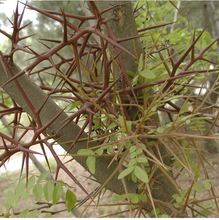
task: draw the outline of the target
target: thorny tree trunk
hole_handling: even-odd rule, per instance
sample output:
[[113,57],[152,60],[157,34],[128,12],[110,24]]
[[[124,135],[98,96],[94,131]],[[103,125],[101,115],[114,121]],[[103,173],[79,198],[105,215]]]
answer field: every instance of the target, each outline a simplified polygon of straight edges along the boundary
[[[47,133],[52,137],[67,151],[70,147],[80,130],[80,127],[76,123],[72,122],[68,124],[60,130],[60,127],[62,127],[64,120],[68,117],[59,106],[40,89],[27,75],[23,74],[17,79],[7,83],[13,76],[21,72],[21,69],[17,65],[13,64],[13,73],[8,70],[6,65],[4,69],[0,64],[0,85],[10,96],[14,100],[22,107],[24,111],[37,121],[34,111],[35,109],[40,110],[39,118],[41,122],[44,126],[51,121],[53,121],[51,125],[47,129]],[[97,158],[96,165],[96,172],[94,176],[99,183],[103,184],[114,171],[118,164],[114,163],[108,169],[108,166],[112,158]],[[117,180],[117,176],[114,176],[111,181],[107,184],[106,188],[116,193],[120,194],[125,193],[123,186],[120,180]],[[77,142],[69,153],[72,154],[76,154],[79,149],[83,149],[87,148],[87,134],[83,133],[81,136],[82,141]],[[86,157],[76,157],[75,160],[80,164],[87,170],[88,170],[86,163]],[[137,186],[130,182],[127,185],[128,190],[133,193],[137,190]],[[21,96],[20,88],[22,88],[23,94],[27,97],[33,108],[31,109],[26,105],[26,101],[22,95]],[[98,142],[90,142],[89,147],[98,145]],[[0,62],[5,62],[2,56]]]
[[[138,36],[137,27],[134,18],[132,6],[132,2],[122,1],[96,1],[96,4],[100,10],[105,10],[116,5],[120,5],[117,7],[104,14],[106,19],[112,17],[113,14],[113,19],[109,19],[108,23],[115,36],[120,39],[125,38],[131,37]],[[153,198],[163,201],[168,202],[172,201],[172,195],[178,192],[177,190],[170,180],[172,177],[171,173],[165,174],[160,170],[155,173],[154,178],[155,180],[151,187]],[[121,43],[123,47],[139,58],[140,55],[143,51],[141,43],[139,38],[133,39],[135,40],[128,41]],[[126,70],[130,70],[134,73],[138,72],[137,71],[137,61],[133,57],[129,55],[125,52],[122,52],[122,57],[124,64]],[[156,154],[158,156],[160,152],[163,157],[163,160],[168,167],[172,163],[171,159],[167,154],[166,147],[159,143],[159,153]],[[155,125],[159,124],[159,119],[158,114],[151,116],[151,120]],[[133,110],[132,109],[129,113],[131,119]],[[167,176],[169,175],[169,179]]]
[[[0,66],[0,85],[10,96],[14,100],[32,117],[36,120],[40,120],[43,125],[47,125],[50,121],[54,121],[48,126],[47,133],[55,138],[60,145],[67,151],[71,145],[80,130],[79,126],[73,122],[69,123],[68,125],[61,129],[60,128],[63,122],[68,116],[56,105],[52,99],[48,98],[44,92],[25,74],[19,76],[19,78],[7,83],[13,76],[21,72],[20,68],[13,64],[12,68],[13,72],[11,72],[8,67],[2,55],[0,62],[5,64]],[[137,30],[133,15],[132,6],[130,2],[107,2],[96,2],[100,9],[105,9],[111,7],[116,4],[120,4],[120,7],[113,11],[108,13],[114,18],[109,23],[111,29],[118,38],[123,38],[135,36],[137,35]],[[104,187],[118,194],[124,194],[125,192],[122,181],[117,179],[117,175],[111,176],[116,169],[117,169],[118,165],[115,161],[109,168],[108,166],[112,158],[105,158],[98,157],[96,163],[96,172],[94,176],[99,183],[102,184],[107,183]],[[155,174],[155,178],[151,187],[152,193],[154,198],[162,201],[169,202],[172,200],[172,195],[178,192],[170,180],[171,176],[170,172],[168,177],[161,172],[159,169]],[[131,52],[138,57],[142,51],[140,40],[138,39],[123,43],[123,47]],[[137,66],[136,61],[130,56],[123,52],[123,58],[126,70],[136,71]],[[76,144],[69,153],[72,154],[76,154],[79,149],[87,148],[87,134],[83,133],[80,138],[85,138]],[[126,186],[129,193],[136,193],[138,186],[131,182],[126,181]],[[165,147],[160,144],[160,149],[166,165],[170,165],[171,161],[169,157],[166,154]],[[86,157],[76,157],[75,160],[83,166],[87,171],[88,169],[86,163]],[[24,97],[25,95],[33,107],[29,108],[26,104]],[[40,110],[39,119],[35,118],[34,109]],[[157,114],[152,120],[156,123],[159,123]],[[91,142],[88,147],[98,145],[98,142]],[[20,95],[21,90],[24,96]],[[109,176],[112,180],[108,181]]]

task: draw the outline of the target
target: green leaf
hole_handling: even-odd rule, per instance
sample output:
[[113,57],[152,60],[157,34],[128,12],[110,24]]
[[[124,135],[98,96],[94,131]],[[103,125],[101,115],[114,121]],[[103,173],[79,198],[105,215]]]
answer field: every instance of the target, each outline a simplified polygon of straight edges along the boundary
[[121,124],[119,125],[124,125],[124,120],[125,120],[123,116],[119,115],[118,120],[118,122]]
[[157,105],[153,105],[155,106],[152,106],[151,110],[152,112],[156,112],[157,110]]
[[212,186],[211,183],[212,182],[208,179],[204,180],[202,182],[203,187],[208,190],[210,190]]
[[53,191],[52,198],[52,204],[55,205],[60,199],[63,192],[63,189],[61,184],[60,183],[56,183],[56,184]]
[[180,196],[179,194],[176,194],[172,195],[172,196],[178,204],[181,204],[183,202],[184,198],[184,196]]
[[129,77],[130,76],[132,79],[135,75],[135,73],[131,72],[133,71],[128,70],[126,71]]
[[80,105],[80,101],[75,101],[71,106],[69,110],[72,110]]
[[194,185],[194,189],[198,192],[202,192],[203,190],[203,188],[201,184],[199,183],[195,183]]
[[142,163],[147,164],[148,162],[147,158],[143,157],[138,157],[137,160],[138,163]]
[[134,173],[133,171],[131,174],[131,179],[135,184],[137,182],[137,178],[135,174]]
[[132,80],[132,86],[135,86],[138,82],[139,75],[138,75],[134,76],[134,78]]
[[35,183],[35,176],[31,176],[28,180],[27,187],[28,189],[32,188]]
[[11,191],[8,191],[5,196],[6,200],[6,203],[10,204],[12,207],[13,202],[14,203],[16,195]]
[[138,155],[136,154],[138,153],[134,152],[130,154],[130,158],[134,158]]
[[76,203],[76,197],[74,193],[70,190],[68,189],[66,193],[66,203],[67,211],[70,212]]
[[189,107],[192,105],[189,103],[185,104],[184,103],[180,110],[180,113],[178,114],[182,114],[189,111]]
[[136,150],[136,146],[131,146],[129,150],[130,153],[132,153]]
[[49,173],[50,172],[44,172],[43,174],[42,172],[37,181],[40,182],[43,180],[44,180],[48,177]]
[[134,170],[134,166],[130,167],[129,167],[125,169],[119,174],[118,179],[122,179],[124,177],[128,175]]
[[132,166],[136,165],[137,161],[137,160],[138,159],[134,158],[130,160],[128,164],[128,167],[132,167]]
[[46,200],[49,202],[52,200],[52,196],[54,188],[54,184],[50,182],[46,182],[45,186],[44,184],[43,192]]
[[199,212],[203,214],[203,216],[206,216],[207,217],[212,215],[213,213],[211,211],[204,209],[206,210],[202,210]]
[[196,164],[191,161],[190,160],[190,165],[192,169],[198,177],[199,175],[200,177],[201,171],[200,170],[196,165]]
[[156,217],[159,213],[160,215],[160,209],[158,208],[156,208],[151,211],[152,215],[156,215]]
[[61,180],[58,180],[55,182],[61,184],[61,186],[67,186],[69,185],[65,182]]
[[138,203],[139,201],[139,199],[138,194],[131,193],[127,195],[129,196],[128,197],[132,204],[133,203]]
[[211,203],[204,203],[203,205],[202,203],[203,208],[207,209],[212,208],[213,208],[213,204]]
[[28,216],[29,212],[29,210],[27,209],[25,209],[16,217],[21,218],[26,218]]
[[38,210],[32,210],[34,211],[30,211],[28,214],[28,218],[34,218],[38,217],[39,213],[38,214]]
[[130,121],[126,121],[126,125],[129,132],[131,131],[132,127],[132,122]]
[[109,130],[114,129],[117,125],[117,124],[113,122],[108,126],[107,130]]
[[34,196],[37,201],[38,199],[38,201],[42,199],[43,192],[43,188],[41,184],[37,184],[33,187],[32,191],[33,195]]
[[144,151],[140,148],[139,147],[136,151],[136,152],[138,155],[142,153]]
[[140,201],[140,199],[141,199],[139,195],[134,193],[127,193],[129,194],[124,194],[117,196],[113,197],[112,201],[115,202],[121,201],[122,200],[129,199],[132,203],[136,203]]
[[134,170],[134,173],[138,179],[145,183],[148,183],[148,175],[145,170],[144,171],[141,167],[137,166],[136,166]]
[[89,171],[93,174],[95,174],[96,168],[95,164],[96,166],[96,157],[94,156],[88,156],[86,161],[87,167],[88,165]]
[[166,129],[166,127],[162,126],[164,127],[158,127],[157,130],[158,133],[163,133]]
[[147,195],[138,194],[139,201],[144,202],[148,201]]
[[20,199],[24,200],[29,198],[30,195],[29,190],[25,190],[21,196]]
[[151,111],[150,111],[148,115],[150,117],[155,114],[157,114],[157,112]]
[[19,181],[16,187],[16,194],[17,196],[21,196],[26,189],[26,184],[23,179]]
[[141,54],[139,58],[138,65],[138,72],[141,72],[143,68],[143,54]]
[[94,152],[90,149],[81,149],[77,151],[77,155],[87,156],[92,155],[94,155]]
[[156,78],[157,77],[155,73],[153,71],[146,69],[145,69],[141,71],[140,74],[141,76],[147,79],[150,79],[151,80]]
[[103,148],[99,148],[94,152],[99,156],[103,155],[104,149]]
[[110,153],[114,153],[114,146],[111,145],[106,148],[109,154]]
[[123,200],[124,200],[128,197],[127,196],[126,194],[121,194],[123,195],[119,195],[112,198],[113,203],[114,202],[117,202]]
[[155,130],[156,129],[152,129],[148,131],[148,134],[154,134]]

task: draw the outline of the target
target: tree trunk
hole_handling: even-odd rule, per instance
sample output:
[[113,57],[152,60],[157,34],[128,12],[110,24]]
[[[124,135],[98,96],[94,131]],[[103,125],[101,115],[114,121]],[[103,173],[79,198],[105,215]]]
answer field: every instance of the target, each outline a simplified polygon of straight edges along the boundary
[[[104,13],[104,18],[110,20],[107,22],[110,28],[113,33],[118,39],[135,37],[138,36],[137,26],[135,22],[132,5],[132,3],[127,1],[96,1],[97,8],[103,11],[117,5],[120,5],[114,8],[106,13]],[[173,201],[172,195],[178,193],[178,192],[172,181],[169,180],[173,178],[171,172],[167,172],[165,175],[159,168],[156,173],[155,171],[153,184],[151,184],[151,191],[154,198],[162,201],[167,202]],[[137,73],[137,67],[138,59],[143,50],[139,37],[125,42],[121,43],[122,46],[136,56],[136,59],[125,52],[122,52],[122,57],[126,71],[130,70],[134,73]],[[163,160],[166,165],[171,165],[172,161],[166,150],[165,146],[159,143],[159,152],[155,152],[159,158],[159,153],[163,156]],[[159,123],[159,117],[157,113],[151,117],[151,119],[156,127]],[[132,119],[132,109],[129,113]],[[149,97],[151,93],[151,95],[153,90],[149,91]],[[170,210],[165,210],[170,214]],[[111,17],[113,19],[109,19]]]
[[[60,130],[60,129],[64,123],[64,120],[68,117],[59,106],[40,89],[25,73],[21,75],[16,79],[8,83],[9,80],[15,75],[21,73],[21,69],[17,65],[13,64],[13,67],[8,67],[4,65],[0,65],[0,85],[9,96],[21,106],[24,111],[28,114],[35,120],[39,122],[39,118],[43,126],[44,126],[51,121],[54,120],[52,124],[47,128],[47,134],[55,139],[61,147],[68,151],[81,129],[76,123],[72,122],[68,124]],[[108,167],[113,157],[105,158],[107,157],[102,158],[98,157],[96,163],[96,173],[93,175],[97,180],[100,184],[104,184],[107,179],[108,179],[117,167],[118,163],[114,162],[110,167]],[[88,143],[87,139],[87,135],[84,131],[80,138],[84,139],[76,143],[69,153],[70,154],[76,154],[79,149],[85,149],[88,147],[96,146],[100,143],[94,141]],[[122,194],[125,193],[123,185],[121,181],[117,179],[117,175],[114,175],[111,181],[107,183],[106,188],[118,194]],[[86,163],[86,157],[80,157],[78,156],[74,159],[87,170],[88,170]],[[129,192],[135,193],[137,189],[137,185],[131,182],[127,182],[127,187]],[[34,111],[38,110],[41,108],[38,120]],[[1,63],[7,62],[2,56],[0,62]],[[27,102],[24,96],[26,96],[30,103],[27,106]],[[13,72],[10,71],[11,68]],[[31,108],[30,106],[34,106]]]
[[[12,81],[8,82],[14,75],[21,73],[20,68],[16,65],[9,67],[2,55],[0,62],[5,64],[0,65],[0,78],[1,86],[10,96],[17,103],[34,119],[39,122],[44,126],[55,119],[47,128],[47,134],[56,139],[59,144],[67,151],[81,129],[76,123],[72,122],[61,129],[63,122],[67,117],[67,116],[57,104],[50,98],[24,73]],[[113,15],[113,19],[108,23],[113,34],[118,38],[123,38],[136,37],[138,33],[133,14],[132,3],[124,1],[123,2],[113,1],[99,1],[95,3],[102,10],[110,8],[114,5],[119,4],[120,6],[111,10],[105,14],[106,18]],[[124,194],[125,192],[124,187],[121,181],[117,179],[117,174],[112,177],[111,176],[118,167],[118,163],[114,162],[109,168],[108,166],[112,158],[98,157],[96,163],[96,173],[93,175],[100,184],[106,184],[105,187],[110,190],[118,194]],[[171,203],[173,194],[177,193],[177,190],[171,180],[172,177],[171,172],[164,173],[158,168],[154,175],[153,183],[150,185],[152,194],[155,199]],[[137,58],[143,53],[139,37],[132,40],[121,43],[123,47],[132,53],[136,58],[123,51],[122,56],[125,70],[129,70],[135,73],[137,70]],[[86,133],[83,133],[80,137],[84,139],[76,144],[69,153],[72,154],[76,154],[78,150],[98,145],[100,143],[93,141],[88,143],[88,138]],[[166,165],[171,165],[171,160],[166,151],[165,147],[159,142],[159,150]],[[126,186],[129,193],[136,193],[138,188],[137,184],[130,182],[126,180]],[[87,170],[86,157],[77,157],[74,159]],[[152,119],[156,125],[159,123],[158,115],[154,115]],[[36,110],[40,109],[39,118],[36,118]],[[111,177],[110,181],[106,182],[110,176]],[[29,100],[29,104],[27,105],[27,99]],[[170,210],[166,211],[171,214]],[[10,71],[11,68],[13,72]]]
[[[180,9],[181,14],[187,18],[193,25],[195,28],[199,28],[206,29],[211,35],[214,38],[218,37],[219,33],[219,2],[210,0],[208,1],[182,1],[182,3]],[[213,106],[216,102],[217,104],[218,100],[219,88],[214,86],[216,81],[217,83],[218,79],[218,75],[219,74],[215,73],[209,75],[209,81],[208,79],[209,87],[209,92],[213,86],[215,87],[212,92],[209,96],[209,103]],[[206,150],[210,153],[217,153],[219,152],[218,141],[216,140],[210,140],[206,141],[206,139],[203,144],[202,144],[205,150]],[[218,127],[216,126],[212,129],[212,125],[208,123],[206,123],[206,130],[213,130],[216,134],[218,131]],[[211,60],[216,64],[218,65],[219,61],[218,60],[218,56],[215,57],[211,56]],[[219,53],[219,40],[217,43],[217,50]],[[212,111],[212,115],[216,113]]]

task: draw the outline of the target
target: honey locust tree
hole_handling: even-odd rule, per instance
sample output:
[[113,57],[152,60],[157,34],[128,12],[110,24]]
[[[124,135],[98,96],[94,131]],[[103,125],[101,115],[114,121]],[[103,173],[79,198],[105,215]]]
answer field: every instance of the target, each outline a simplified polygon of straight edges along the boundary
[[[204,32],[192,33],[186,45],[173,52],[171,42],[166,39],[161,31],[172,24],[160,22],[156,25],[137,28],[136,19],[146,19],[151,16],[147,2],[140,1],[133,6],[132,2],[91,1],[84,5],[90,12],[84,16],[67,12],[62,8],[56,11],[47,10],[27,4],[22,12],[18,14],[18,4],[14,14],[12,34],[1,31],[11,42],[10,52],[6,54],[1,50],[0,80],[1,84],[1,116],[7,119],[11,132],[1,132],[1,167],[15,154],[21,152],[23,156],[23,165],[21,169],[26,165],[26,177],[28,181],[29,159],[32,154],[44,153],[47,161],[46,148],[50,151],[56,162],[55,180],[59,180],[60,170],[66,172],[75,184],[79,186],[91,205],[104,188],[120,195],[113,206],[123,205],[127,207],[126,212],[133,216],[168,216],[175,217],[208,215],[208,209],[213,207],[195,197],[198,191],[207,191],[210,196],[205,200],[218,208],[214,189],[206,171],[203,176],[201,170],[206,170],[202,161],[205,155],[198,145],[195,139],[216,139],[215,134],[207,135],[202,125],[203,120],[213,125],[215,121],[205,115],[203,110],[208,109],[206,100],[194,94],[194,89],[202,89],[203,85],[192,85],[193,80],[198,79],[204,81],[206,76],[218,70],[209,68],[208,52],[218,40],[217,38],[204,45],[200,44]],[[46,38],[39,40],[46,49],[41,53],[34,49],[34,45],[21,44],[28,36],[22,35],[29,24],[22,25],[22,20],[25,10],[34,10],[62,27],[62,37]],[[91,194],[58,156],[55,149],[57,143],[76,161],[85,168],[100,185]],[[45,184],[44,189],[53,189],[51,198],[45,194],[48,204],[51,199],[53,205],[62,197],[57,195],[55,188],[60,181],[55,184]],[[181,188],[177,179],[179,175],[189,176],[193,183],[187,188]],[[20,69],[19,57],[23,53],[31,54],[31,63]],[[74,194],[68,189],[66,193],[66,202],[68,212],[75,204]],[[170,121],[166,124],[160,123],[159,112],[168,114]],[[35,148],[36,143],[41,147],[40,153]],[[178,60],[174,59],[176,52],[180,54]],[[180,107],[176,101],[181,100]],[[214,90],[213,86],[208,95]]]

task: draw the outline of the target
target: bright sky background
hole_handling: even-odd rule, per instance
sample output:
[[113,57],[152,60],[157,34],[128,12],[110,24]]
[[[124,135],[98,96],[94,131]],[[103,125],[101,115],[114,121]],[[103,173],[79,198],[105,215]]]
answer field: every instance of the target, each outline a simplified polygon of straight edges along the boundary
[[12,14],[14,6],[15,6],[17,1],[15,0],[9,0],[5,1],[1,1],[2,3],[0,6],[0,12],[6,12],[8,14]]
[[[12,18],[10,17],[12,16],[14,11],[16,10],[17,0],[6,0],[5,2],[4,0],[2,4],[0,4],[0,13],[5,13],[8,18]],[[22,19],[28,19],[34,22],[35,18],[36,19],[37,14],[36,12],[32,10],[26,9],[24,14],[24,18]],[[3,23],[1,20],[1,29],[7,32],[11,33],[12,31],[11,25],[7,21],[7,26],[5,20]],[[0,33],[0,48],[1,50],[1,46],[6,38],[5,36]],[[19,5],[19,12],[21,13],[23,9],[24,5],[20,4]],[[20,0],[20,2],[27,2],[24,0]]]
[[[0,12],[4,12],[9,17],[13,14],[13,10],[14,12],[16,8],[17,0],[7,0],[2,2],[4,3],[2,4],[0,4]],[[26,10],[26,15],[25,17],[34,17],[37,15],[30,10]],[[23,10],[22,4],[19,4],[19,10],[21,13],[22,8]],[[23,0],[19,0],[19,1],[24,3],[27,1]]]

